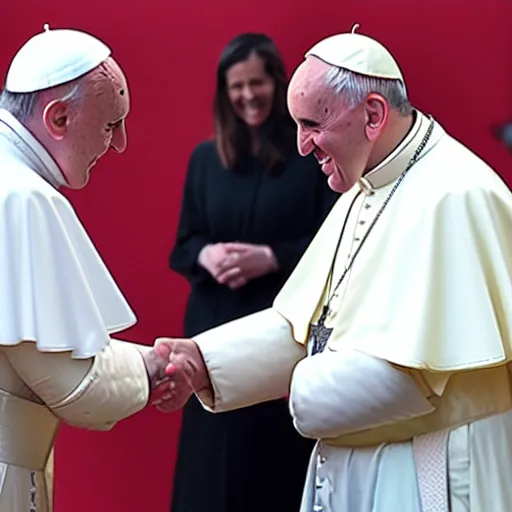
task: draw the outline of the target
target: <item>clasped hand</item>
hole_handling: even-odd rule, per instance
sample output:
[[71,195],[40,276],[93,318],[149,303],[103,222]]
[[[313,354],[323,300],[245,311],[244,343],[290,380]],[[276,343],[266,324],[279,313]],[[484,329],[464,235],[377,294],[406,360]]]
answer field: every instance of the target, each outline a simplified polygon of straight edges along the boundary
[[171,412],[181,409],[189,399],[193,393],[210,388],[210,382],[207,370],[202,356],[195,342],[191,339],[159,338],[155,342],[154,349],[150,352],[152,361],[146,363],[151,380],[152,386],[151,403],[159,410],[163,412]]
[[242,287],[250,280],[261,276],[276,270],[278,265],[274,254],[271,248],[267,246],[234,242],[232,243],[220,243],[208,245],[203,248],[199,254],[198,263],[209,272],[218,283],[223,284],[232,289],[236,289]]

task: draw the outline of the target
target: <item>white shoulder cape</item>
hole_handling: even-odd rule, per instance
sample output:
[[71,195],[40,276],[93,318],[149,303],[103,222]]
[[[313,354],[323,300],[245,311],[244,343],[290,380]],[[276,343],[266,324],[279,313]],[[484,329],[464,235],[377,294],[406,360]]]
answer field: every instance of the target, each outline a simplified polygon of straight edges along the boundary
[[31,168],[27,159],[13,148],[11,143],[0,135],[0,345],[14,345],[24,340],[34,341],[40,351],[71,351],[74,358],[91,358],[110,342],[109,334],[123,330],[136,323],[136,318],[85,231],[68,200]]
[[[411,169],[372,231],[352,267],[330,344],[332,350],[338,345],[348,346],[398,365],[430,372],[451,372],[499,365],[512,360],[512,195],[504,183],[485,163],[448,135],[436,124],[435,131],[436,145]],[[340,198],[291,276],[275,300],[274,308],[291,323],[296,341],[306,343],[310,323],[316,319],[341,227],[354,194],[351,190]]]

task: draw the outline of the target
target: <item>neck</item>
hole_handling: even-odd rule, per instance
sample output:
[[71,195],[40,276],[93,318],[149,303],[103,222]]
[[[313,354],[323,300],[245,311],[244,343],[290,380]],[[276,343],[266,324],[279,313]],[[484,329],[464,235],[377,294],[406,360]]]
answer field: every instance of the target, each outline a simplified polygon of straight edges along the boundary
[[414,118],[413,114],[406,116],[402,116],[397,113],[391,113],[390,118],[381,136],[380,136],[373,149],[367,164],[367,172],[374,168],[389,156],[400,144],[408,134],[414,123]]
[[[34,115],[24,123],[25,128],[32,134],[48,153],[64,179],[64,183],[68,184],[67,177],[59,164],[59,159],[55,142],[48,134],[45,126],[41,121],[42,116]],[[63,183],[59,184],[63,186]]]
[[257,129],[252,127],[248,129],[250,134],[251,140],[251,151],[253,155],[257,155],[260,149],[261,144],[259,135]]
[[7,111],[10,117],[6,117],[4,123],[8,128],[6,132],[7,138],[19,148],[23,156],[27,158],[29,163],[33,170],[57,189],[66,184],[66,181],[62,172],[58,166],[53,156],[47,149],[43,143],[36,128],[38,123],[34,124],[33,120],[29,120],[22,123]]
[[48,150],[46,142],[46,136],[44,128],[41,122],[35,117],[37,116],[32,116],[24,122],[25,128],[30,131],[35,138]]
[[34,115],[30,118],[26,120],[24,124],[25,128],[31,132],[31,133],[38,141],[48,152],[55,160],[48,134],[43,124],[39,119],[39,117]]

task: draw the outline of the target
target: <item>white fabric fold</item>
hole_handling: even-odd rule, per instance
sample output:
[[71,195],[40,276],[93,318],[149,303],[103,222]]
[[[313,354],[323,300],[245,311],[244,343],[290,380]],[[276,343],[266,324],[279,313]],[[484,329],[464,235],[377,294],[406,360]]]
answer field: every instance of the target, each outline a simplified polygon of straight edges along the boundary
[[[4,111],[0,111],[0,178],[2,185],[0,189],[0,275],[2,283],[0,290],[0,345],[14,345],[24,341],[34,341],[40,351],[71,351],[74,358],[89,358],[101,351],[110,341],[109,335],[123,330],[136,323],[136,318],[79,220],[70,202],[54,187],[57,173],[47,152],[14,118]],[[54,180],[44,180],[43,176],[55,176]],[[11,124],[16,127],[9,131]]]
[[329,350],[300,361],[293,372],[290,396],[290,408],[296,428],[303,436],[318,439],[326,439],[361,431],[423,415],[431,412],[435,409],[408,374],[395,368],[385,361],[372,357],[351,349],[341,349],[336,352]]

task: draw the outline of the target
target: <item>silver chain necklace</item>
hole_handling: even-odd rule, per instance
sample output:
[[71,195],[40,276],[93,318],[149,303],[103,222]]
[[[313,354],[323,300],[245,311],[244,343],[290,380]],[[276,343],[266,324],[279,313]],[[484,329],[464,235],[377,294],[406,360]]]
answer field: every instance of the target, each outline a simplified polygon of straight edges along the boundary
[[[434,127],[434,122],[431,116],[429,116],[430,124],[424,137],[414,152],[405,169],[401,174],[390,192],[382,204],[356,250],[342,274],[327,302],[322,308],[322,312],[317,323],[311,325],[310,334],[307,343],[308,348],[312,344],[311,356],[324,351],[333,329],[325,327],[325,321],[330,311],[330,305],[339,287],[345,278],[351,268],[356,257],[371,231],[382,214],[387,205],[408,172],[417,161],[420,155],[424,149],[430,138]],[[334,256],[329,276],[332,275],[336,258],[347,221],[354,203],[358,196],[357,194],[349,208],[345,220],[345,224],[342,228]]]

